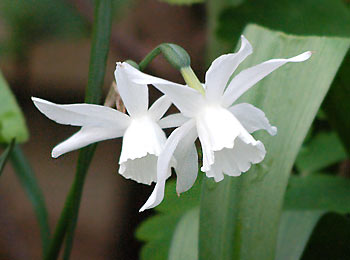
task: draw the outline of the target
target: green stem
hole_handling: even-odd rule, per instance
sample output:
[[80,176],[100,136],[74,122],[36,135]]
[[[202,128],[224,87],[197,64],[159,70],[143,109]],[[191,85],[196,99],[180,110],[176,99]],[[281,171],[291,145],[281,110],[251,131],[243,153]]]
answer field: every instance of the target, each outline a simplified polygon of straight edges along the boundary
[[160,46],[155,47],[152,51],[148,53],[144,59],[139,63],[139,70],[141,71],[145,70],[145,69],[151,61],[161,53],[161,49]]
[[[70,253],[73,245],[73,241],[79,210],[81,198],[87,172],[97,145],[93,144],[81,150],[78,160],[75,178],[72,186],[66,200],[65,205],[57,225],[53,239],[48,252],[45,258],[48,260],[57,259],[61,247],[66,234],[66,249],[64,253],[64,259],[69,259]],[[99,103],[102,95],[102,88],[106,67],[110,39],[112,19],[112,0],[96,0],[94,17],[95,17],[93,28],[92,45],[90,62],[88,83],[86,91],[85,102],[88,103]]]
[[21,184],[24,188],[34,208],[39,225],[41,235],[43,252],[44,256],[47,251],[50,241],[50,234],[48,220],[48,215],[44,199],[44,197],[35,177],[34,173],[30,166],[21,149],[18,145],[15,145],[12,151],[10,156],[14,169],[19,180]]

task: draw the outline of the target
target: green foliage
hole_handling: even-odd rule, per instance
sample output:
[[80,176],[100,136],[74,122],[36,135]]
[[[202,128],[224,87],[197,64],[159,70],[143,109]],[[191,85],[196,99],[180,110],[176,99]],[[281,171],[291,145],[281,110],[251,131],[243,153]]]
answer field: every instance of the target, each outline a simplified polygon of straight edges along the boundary
[[9,156],[12,150],[15,143],[15,139],[14,138],[11,142],[6,148],[3,152],[0,157],[0,175],[1,175],[5,166]]
[[314,172],[319,171],[338,162],[346,159],[347,155],[343,145],[335,132],[321,132],[315,136],[307,143],[302,147],[300,151],[296,160],[296,166],[300,172]]
[[292,210],[287,210],[282,213],[279,229],[277,244],[275,260],[299,260],[305,248],[314,228],[319,220],[324,214],[324,211],[314,211]]
[[173,239],[172,239],[168,260],[186,260],[190,259],[194,260],[198,259],[198,248],[199,214],[199,208],[197,207],[190,210],[185,213],[180,220],[173,235]]
[[86,24],[68,2],[59,0],[28,0],[22,1],[2,0],[0,3],[0,13],[5,22],[9,26],[11,33],[11,38],[4,42],[2,48],[2,54],[14,53],[18,55],[23,55],[27,48],[32,44],[44,38],[50,37],[54,35],[62,37],[76,37],[87,33],[87,29]]
[[18,105],[14,96],[11,92],[1,72],[0,73],[0,94],[1,92],[0,99],[0,143],[10,143],[12,139],[16,139],[16,142],[25,142],[28,138],[28,131],[26,126],[24,117]]
[[247,23],[256,23],[260,25],[265,26],[271,29],[278,30],[291,34],[303,35],[350,36],[350,13],[341,0],[281,0],[277,1],[273,0],[256,1],[252,0],[246,0],[241,6],[224,9],[219,19],[219,25],[217,29],[217,36],[224,41],[234,44],[239,35]]
[[[168,181],[166,185],[164,201],[159,206],[155,208],[157,214],[149,218],[141,224],[136,232],[136,237],[140,240],[146,242],[141,251],[141,260],[161,260],[168,259],[170,247],[177,248],[181,243],[181,237],[183,241],[185,236],[194,237],[194,228],[191,226],[187,233],[183,228],[188,227],[188,221],[194,218],[196,213],[192,211],[199,205],[201,181],[199,177],[194,186],[189,191],[182,194],[179,198],[176,193],[176,185],[175,181]],[[176,235],[177,228],[180,229]],[[175,253],[173,248],[173,258]]]
[[314,174],[306,177],[291,177],[287,189],[285,200],[285,209],[302,210],[315,210],[320,211],[320,210],[342,214],[350,213],[350,180],[344,178],[327,175]]
[[203,0],[160,0],[158,1],[165,2],[170,4],[183,5],[189,5],[198,3],[202,3],[205,1]]
[[246,28],[244,34],[251,42],[256,51],[244,62],[243,67],[245,68],[275,57],[290,57],[307,50],[312,50],[316,52],[310,60],[301,64],[294,64],[285,66],[262,81],[245,95],[241,100],[253,104],[262,109],[273,124],[277,126],[279,131],[277,137],[270,137],[263,133],[256,135],[258,139],[263,141],[268,152],[263,162],[238,178],[227,178],[218,184],[214,184],[209,181],[204,182],[201,202],[200,217],[199,258],[204,260],[209,259],[270,259],[274,258],[278,229],[277,224],[281,213],[284,194],[291,169],[300,146],[335,75],[349,47],[349,39],[321,37],[302,37],[292,36],[251,25]]
[[350,52],[349,52],[345,59],[332,87],[324,103],[325,111],[331,124],[339,135],[346,149],[348,154],[350,155],[350,122],[348,114],[348,111],[350,111],[350,72]]
[[50,231],[48,221],[48,215],[43,194],[40,188],[34,173],[28,161],[19,146],[15,145],[10,155],[11,161],[17,177],[19,180],[34,208],[35,213],[37,217],[38,222],[40,229],[41,238],[42,242],[43,254],[47,252],[50,241]]

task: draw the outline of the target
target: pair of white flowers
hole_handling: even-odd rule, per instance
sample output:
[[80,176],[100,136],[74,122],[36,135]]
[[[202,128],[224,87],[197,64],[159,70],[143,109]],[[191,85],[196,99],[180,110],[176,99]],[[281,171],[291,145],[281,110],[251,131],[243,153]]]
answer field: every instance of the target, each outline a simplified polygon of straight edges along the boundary
[[[54,148],[51,156],[55,158],[63,154],[83,147],[95,142],[124,136],[119,163],[119,174],[144,184],[157,183],[153,192],[140,211],[155,207],[163,200],[166,179],[171,175],[171,167],[175,168],[177,179],[176,189],[179,194],[191,188],[197,178],[198,168],[198,156],[194,142],[199,137],[203,153],[203,164],[201,170],[218,182],[224,178],[224,174],[231,176],[238,176],[250,169],[251,165],[262,161],[266,153],[263,143],[254,139],[251,133],[262,128],[272,135],[277,133],[276,127],[271,126],[263,111],[247,103],[232,105],[241,95],[263,78],[281,66],[289,62],[301,62],[307,60],[311,55],[310,51],[289,59],[273,59],[242,71],[229,82],[230,77],[241,62],[252,53],[252,46],[242,35],[240,48],[237,53],[222,55],[212,63],[205,75],[204,94],[187,86],[175,83],[145,74],[126,63],[117,63],[115,74],[118,90],[126,108],[128,115],[111,108],[98,105],[84,104],[59,105],[37,98],[32,98],[35,105],[45,116],[61,124],[80,126],[81,130]],[[148,87],[150,83],[166,95],[160,98],[148,109]],[[162,118],[172,103],[182,112]],[[167,139],[162,129],[177,127]]]

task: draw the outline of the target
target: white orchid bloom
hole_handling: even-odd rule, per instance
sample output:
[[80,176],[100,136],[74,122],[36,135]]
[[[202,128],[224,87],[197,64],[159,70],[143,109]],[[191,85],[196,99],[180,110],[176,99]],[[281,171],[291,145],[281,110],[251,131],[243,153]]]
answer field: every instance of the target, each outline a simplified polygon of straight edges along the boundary
[[[232,105],[241,95],[266,76],[288,62],[301,62],[307,60],[311,55],[310,51],[288,59],[275,59],[267,61],[242,71],[229,82],[229,78],[241,62],[252,53],[252,46],[242,35],[240,48],[237,53],[222,55],[212,63],[205,76],[204,95],[194,89],[145,74],[126,64],[123,69],[136,84],[152,84],[163,93],[165,93],[183,114],[174,116],[176,120],[185,122],[170,135],[158,160],[157,171],[157,181],[155,189],[140,211],[157,206],[162,201],[164,194],[165,182],[173,153],[178,154],[184,154],[199,136],[203,152],[203,165],[201,169],[209,177],[213,177],[216,182],[220,181],[224,178],[224,174],[231,176],[238,176],[250,169],[251,165],[261,162],[265,158],[266,151],[262,142],[255,140],[251,133],[262,128],[272,135],[277,134],[277,128],[270,124],[263,111],[247,103]],[[177,173],[177,194],[186,191],[194,184],[198,171],[187,172],[187,174]],[[189,164],[197,164],[197,161],[193,160]]]
[[[52,157],[56,158],[63,154],[86,146],[93,143],[109,139],[117,138],[123,136],[123,141],[121,154],[119,162],[119,173],[125,177],[144,184],[150,184],[157,180],[157,170],[156,172],[157,159],[163,148],[167,138],[161,128],[174,127],[174,123],[166,117],[162,119],[161,118],[170,106],[171,102],[168,97],[164,96],[160,98],[148,109],[148,88],[146,84],[137,84],[132,82],[120,69],[124,65],[118,65],[115,74],[119,93],[128,112],[129,116],[114,109],[104,106],[89,104],[79,104],[61,105],[55,104],[45,100],[33,97],[32,99],[36,107],[46,116],[57,123],[82,127],[76,134],[54,147],[52,153]],[[168,178],[171,172],[169,168],[166,174]]]

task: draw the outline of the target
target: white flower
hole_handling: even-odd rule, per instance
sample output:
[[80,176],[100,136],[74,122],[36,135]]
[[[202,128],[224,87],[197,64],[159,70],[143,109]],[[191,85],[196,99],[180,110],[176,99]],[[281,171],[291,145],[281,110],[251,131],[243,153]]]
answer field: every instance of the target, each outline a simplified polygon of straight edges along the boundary
[[[123,65],[118,64],[115,73],[119,93],[129,114],[129,116],[111,108],[103,106],[90,104],[79,104],[61,105],[55,104],[45,100],[33,97],[32,99],[36,107],[46,116],[57,123],[82,127],[78,132],[68,139],[55,147],[52,152],[52,157],[56,158],[63,154],[83,147],[99,141],[121,137],[124,136],[123,141],[121,154],[119,162],[119,173],[126,178],[129,178],[141,183],[150,184],[157,180],[156,171],[157,159],[163,148],[167,138],[161,128],[173,127],[177,125],[166,117],[162,119],[161,118],[172,103],[166,96],[160,98],[148,109],[148,89],[147,85],[133,83],[120,69]],[[166,174],[170,177],[170,169]]]
[[[252,53],[252,48],[249,42],[242,36],[241,48],[237,53],[222,55],[212,63],[206,74],[204,87],[206,91],[204,95],[189,87],[171,82],[145,74],[128,65],[122,68],[136,84],[152,84],[170,98],[182,113],[185,122],[170,135],[158,160],[157,171],[157,182],[154,190],[150,197],[140,211],[157,206],[163,200],[165,183],[172,155],[175,151],[175,158],[179,151],[184,155],[194,142],[197,137],[199,137],[203,152],[203,165],[201,169],[209,177],[213,177],[216,182],[223,179],[225,174],[231,176],[238,176],[243,172],[248,171],[252,164],[260,163],[264,158],[266,153],[263,143],[254,139],[250,133],[263,128],[274,136],[277,132],[276,127],[271,126],[263,111],[247,103],[232,105],[241,95],[263,78],[287,62],[301,62],[306,60],[311,56],[311,52],[306,52],[290,59],[273,59],[242,71],[228,83],[230,77],[241,62]],[[193,184],[197,176],[197,171],[194,170],[188,174],[177,173],[177,192],[181,193],[189,189]],[[190,160],[189,164],[197,164],[196,160]],[[177,120],[181,120],[181,116],[177,115]],[[181,158],[177,158],[178,163]],[[195,169],[194,165],[190,167]]]

